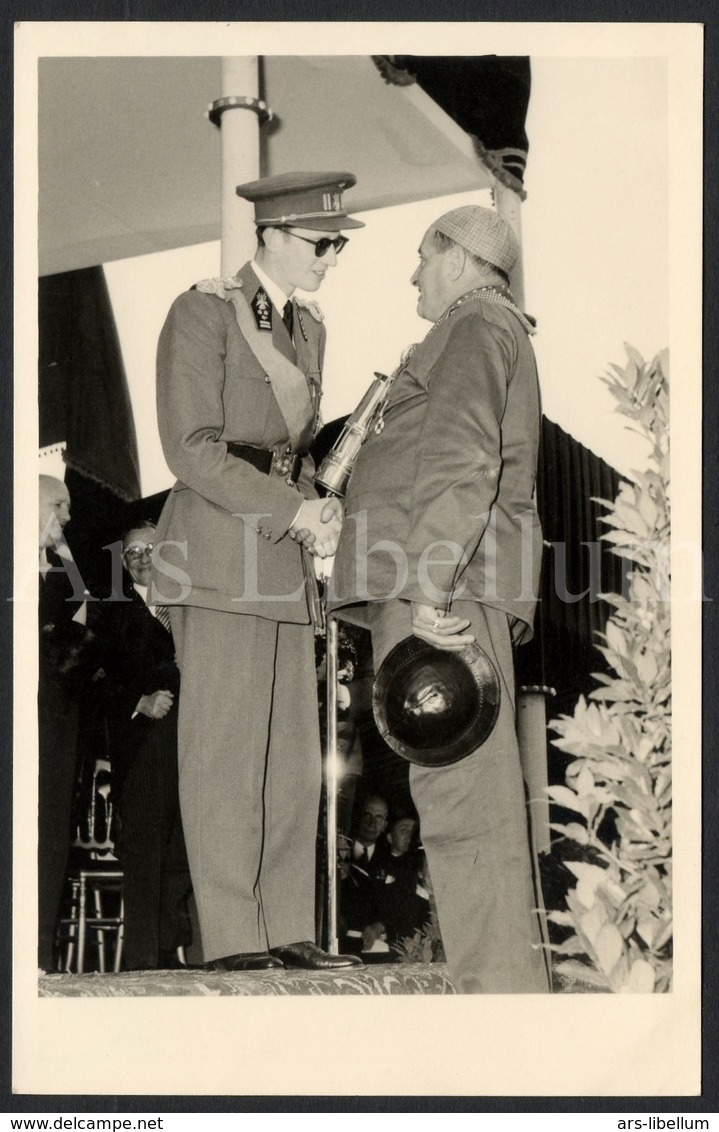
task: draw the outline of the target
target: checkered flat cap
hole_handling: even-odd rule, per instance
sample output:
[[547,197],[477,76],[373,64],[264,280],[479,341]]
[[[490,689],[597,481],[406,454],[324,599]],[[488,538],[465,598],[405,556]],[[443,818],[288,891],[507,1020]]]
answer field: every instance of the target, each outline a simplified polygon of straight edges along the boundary
[[508,274],[516,264],[519,254],[519,247],[515,236],[508,224],[491,209],[474,205],[466,205],[452,210],[442,215],[432,226],[464,248]]

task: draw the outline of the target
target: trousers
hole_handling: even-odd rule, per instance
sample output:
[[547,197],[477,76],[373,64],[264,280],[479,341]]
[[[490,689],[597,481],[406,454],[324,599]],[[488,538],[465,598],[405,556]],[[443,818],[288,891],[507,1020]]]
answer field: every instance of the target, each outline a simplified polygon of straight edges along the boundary
[[121,824],[118,836],[117,852],[124,871],[125,926],[124,949],[125,966],[129,969],[158,967],[164,952],[173,952],[180,946],[187,946],[191,941],[188,901],[191,884],[179,810],[176,727],[177,721],[174,712],[147,727],[140,749],[136,751],[123,785],[119,801]]
[[[515,724],[515,700],[511,627],[506,613],[478,603],[455,601],[451,613],[471,620],[468,630],[492,660],[500,677],[501,699],[497,724],[483,745],[461,761],[446,767],[430,768],[410,766],[410,788],[420,819],[420,831],[436,900],[441,933],[450,974],[459,993],[547,993],[549,986],[537,915],[528,834],[526,801]],[[396,599],[369,606],[375,673],[393,646],[411,634],[411,606]]]
[[183,827],[206,961],[239,953],[257,951],[314,938],[315,850],[321,781],[321,769],[313,627],[275,622],[264,618],[197,607],[175,606],[169,611],[182,681],[178,723],[179,786]]

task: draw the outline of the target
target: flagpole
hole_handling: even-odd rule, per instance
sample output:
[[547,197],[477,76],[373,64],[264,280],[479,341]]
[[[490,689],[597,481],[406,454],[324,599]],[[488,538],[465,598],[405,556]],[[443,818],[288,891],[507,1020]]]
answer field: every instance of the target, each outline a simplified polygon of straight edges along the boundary
[[496,178],[493,186],[493,190],[497,213],[512,229],[519,245],[520,253],[510,279],[512,293],[519,309],[524,310],[525,296],[522,233],[521,202],[519,194]]
[[[543,684],[535,686],[520,686],[516,694],[516,726],[522,769],[529,797],[531,845],[540,928],[544,944],[548,945],[547,915],[541,885],[539,859],[551,849],[550,819],[548,785],[546,722],[546,698],[554,692]],[[493,188],[497,212],[509,225],[516,236],[519,247],[519,257],[510,278],[511,291],[519,308],[525,311],[525,295],[522,232],[521,201],[519,194],[497,179]],[[551,965],[547,948],[545,958],[551,986]]]

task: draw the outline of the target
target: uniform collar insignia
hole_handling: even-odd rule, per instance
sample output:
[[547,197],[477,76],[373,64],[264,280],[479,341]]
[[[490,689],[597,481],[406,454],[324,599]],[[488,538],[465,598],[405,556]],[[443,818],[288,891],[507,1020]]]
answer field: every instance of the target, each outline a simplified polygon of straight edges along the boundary
[[268,295],[264,288],[260,286],[253,299],[251,305],[255,318],[258,330],[271,332],[272,328],[272,309],[270,300]]

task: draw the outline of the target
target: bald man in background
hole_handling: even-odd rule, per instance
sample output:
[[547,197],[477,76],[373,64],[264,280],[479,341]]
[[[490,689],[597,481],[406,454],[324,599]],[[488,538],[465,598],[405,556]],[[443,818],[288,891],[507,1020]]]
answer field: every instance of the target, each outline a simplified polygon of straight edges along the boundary
[[[51,973],[55,968],[55,930],[65,879],[70,840],[70,825],[76,768],[78,707],[77,703],[79,650],[85,635],[85,597],[77,569],[69,559],[63,531],[70,518],[70,496],[65,483],[54,477],[41,474],[39,516],[39,680],[38,684],[39,784],[38,916],[39,928],[38,962],[40,969]],[[64,545],[65,555],[57,553]]]

